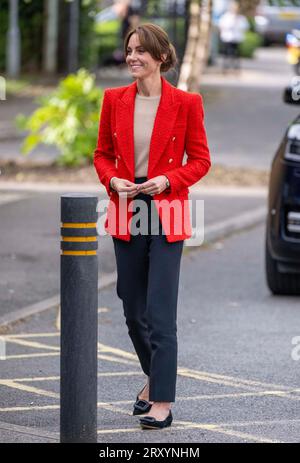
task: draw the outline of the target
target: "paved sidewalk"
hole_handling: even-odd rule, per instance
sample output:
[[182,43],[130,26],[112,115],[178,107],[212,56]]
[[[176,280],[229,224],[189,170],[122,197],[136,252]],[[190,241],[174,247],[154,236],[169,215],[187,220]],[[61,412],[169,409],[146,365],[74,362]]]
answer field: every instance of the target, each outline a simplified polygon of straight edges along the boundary
[[[217,65],[206,68],[202,77],[200,91],[204,98],[205,112],[205,121],[210,149],[213,157],[213,162],[221,165],[269,170],[272,159],[287,126],[298,114],[299,110],[296,106],[284,104],[282,100],[283,88],[289,84],[293,75],[292,70],[286,59],[286,50],[282,47],[269,47],[256,50],[254,59],[242,59],[242,69],[240,74],[230,72],[226,75],[222,74],[219,59]],[[41,145],[26,157],[20,154],[21,137],[15,138],[16,132],[13,123],[14,116],[18,113],[30,114],[36,105],[30,96],[10,97],[0,104],[0,160],[9,159],[22,163],[26,161],[44,163],[52,162],[57,156],[57,152],[54,148]],[[130,84],[133,80],[128,74],[127,68],[118,69],[114,68],[100,69],[97,75],[97,84],[104,88]]]

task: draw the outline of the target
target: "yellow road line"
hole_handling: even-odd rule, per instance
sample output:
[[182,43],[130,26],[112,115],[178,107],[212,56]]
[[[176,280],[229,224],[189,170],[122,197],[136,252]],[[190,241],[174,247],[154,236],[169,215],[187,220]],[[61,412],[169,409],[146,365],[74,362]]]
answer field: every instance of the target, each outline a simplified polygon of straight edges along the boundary
[[[128,415],[132,415],[132,411],[131,410],[129,411],[122,408],[116,405],[114,405],[111,403],[102,402],[98,402],[97,407],[100,408],[104,409],[109,411],[116,412]],[[131,403],[133,403],[132,400]]]
[[256,382],[249,380],[244,380],[239,378],[229,377],[202,372],[198,372],[197,370],[193,370],[184,368],[178,368],[178,374],[182,376],[200,380],[208,382],[227,386],[240,388],[248,390],[256,390],[253,388],[264,387],[273,387],[277,389],[288,390],[289,388],[287,386]]
[[109,361],[123,364],[130,365],[138,365],[138,360],[136,361],[131,361],[124,359],[117,358],[112,356],[100,354],[98,354],[98,359],[108,360]]
[[3,413],[10,412],[27,411],[36,410],[34,411],[51,410],[51,409],[56,410],[60,408],[60,406],[58,405],[46,405],[44,406],[22,406],[10,407],[0,408],[0,412],[5,412]]
[[280,396],[289,398],[288,395],[296,392],[300,392],[299,388],[288,391],[276,391],[272,390],[264,391],[242,392],[237,393],[217,394],[211,394],[194,396],[181,399],[184,400],[212,400],[230,398],[236,398],[253,397],[276,396]]
[[[59,380],[60,376],[48,376],[44,377],[33,377],[11,378],[3,378],[3,380],[7,380],[19,382],[25,382],[46,381],[52,381]],[[129,371],[125,372],[100,372],[96,375],[99,377],[103,377],[122,376],[142,376],[142,374],[144,374],[139,371]]]
[[187,376],[190,374],[208,377],[218,380],[222,380],[230,382],[236,382],[239,384],[243,384],[256,387],[268,387],[268,388],[272,387],[278,389],[291,389],[288,386],[269,383],[257,381],[235,377],[202,371],[186,368],[179,368],[180,374]]
[[[276,440],[264,437],[256,436],[252,434],[237,431],[228,429],[224,429],[218,425],[176,421],[170,428],[166,428],[161,430],[161,432],[169,432],[173,430],[184,430],[199,429],[215,433],[220,433],[232,437],[236,437],[243,440],[258,442],[263,443],[281,443],[281,441]],[[115,429],[104,429],[96,431],[99,434],[113,434],[137,432],[137,428],[117,428]]]
[[[232,426],[251,426],[256,425],[257,422],[253,422],[212,424],[208,424],[196,423],[188,421],[176,421],[172,425],[172,430],[171,428],[163,430],[163,431],[200,429],[212,432],[216,432],[227,435],[240,438],[244,440],[253,440],[256,442],[271,442],[269,443],[281,442],[276,440],[237,431],[229,429],[223,429]],[[26,407],[12,407],[0,410],[3,411],[10,411],[55,410],[59,410],[60,406],[58,405],[50,405],[48,406],[44,406],[36,407],[38,406]],[[140,429],[135,427],[136,428],[130,428],[100,429],[96,432],[99,434],[111,434],[136,432]],[[273,421],[258,422],[259,425],[265,425],[284,424],[299,423],[300,420],[271,420]],[[102,407],[104,406],[111,411],[115,411],[115,409],[109,408],[109,404],[98,403],[98,407]],[[121,409],[117,410],[125,415],[130,413]]]
[[[139,424],[137,427],[133,428],[125,428],[105,429],[98,429],[97,432],[98,435],[113,434],[130,433],[145,432],[140,428]],[[160,432],[164,432],[165,433],[174,430],[189,429],[185,426],[177,426],[176,424],[172,424],[172,429],[170,428],[161,429]]]
[[47,332],[45,333],[38,333],[30,334],[26,333],[22,334],[13,334],[1,335],[1,337],[9,339],[20,338],[29,338],[48,337],[56,337],[60,336],[60,332]]
[[264,420],[259,420],[248,422],[235,422],[225,423],[220,426],[224,427],[241,426],[241,427],[250,426],[272,426],[278,424],[299,424],[300,426],[300,419],[277,419],[273,420],[269,420],[263,421]]
[[15,344],[38,349],[47,349],[57,351],[61,350],[60,349],[60,348],[56,346],[53,346],[42,343],[30,341],[28,341],[20,339],[8,339],[7,342]]
[[[180,396],[176,398],[177,402],[182,402],[193,400],[216,400],[229,398],[236,399],[244,397],[258,397],[268,395],[274,395],[273,391],[266,391],[262,392],[245,393],[225,394],[216,394],[185,397]],[[18,382],[26,382],[22,377],[21,379],[9,380],[0,380],[0,385],[2,385],[22,390],[40,395],[52,396],[51,392],[25,385],[18,384]],[[123,408],[119,408],[118,405],[130,405],[134,402],[131,400],[116,400],[118,401],[102,402],[98,402],[98,407],[106,408],[111,410],[115,410],[127,413]],[[0,412],[11,411],[15,411],[15,407],[10,408],[4,407],[5,408],[0,408]],[[241,423],[237,422],[235,423],[231,423],[230,425],[238,426]],[[31,410],[33,407],[24,408],[23,406],[22,410]],[[37,406],[36,410],[37,409],[43,409],[43,405],[42,407]],[[282,392],[282,395],[286,395],[288,392]],[[256,422],[260,424],[264,424],[264,422]],[[40,378],[40,380],[45,380],[45,378]],[[55,398],[59,397],[56,394],[54,397]],[[295,391],[290,391],[291,394]],[[245,426],[248,425],[246,421]],[[294,421],[300,421],[299,419]]]
[[[6,355],[5,360],[27,359],[43,357],[57,356],[61,355],[60,354],[59,350],[58,352],[40,353],[22,354]],[[124,359],[120,359],[105,355],[100,354],[97,359],[101,359],[113,362],[129,365],[138,365],[138,361],[134,362],[132,361],[128,361]]]
[[145,377],[144,373],[140,371],[126,371],[122,372],[104,372],[98,373],[98,376],[108,377],[113,376],[141,376]]
[[135,353],[131,353],[119,348],[115,348],[111,346],[106,345],[99,342],[98,341],[98,346],[99,352],[108,352],[113,353],[122,357],[129,358],[129,359],[138,360],[138,358],[136,354]]
[[[48,377],[34,377],[22,378],[4,379],[4,381],[11,380],[9,381],[22,382],[36,382],[43,381],[41,382],[50,381],[56,381],[60,380],[60,376],[50,376]],[[1,378],[0,380],[1,382]]]
[[24,354],[6,355],[5,360],[10,360],[27,359],[43,357],[59,356],[60,354],[60,352],[49,352],[47,353],[40,353]]
[[226,435],[232,437],[237,437],[243,440],[249,441],[250,440],[255,442],[264,443],[283,443],[281,441],[255,435],[234,430],[230,429],[224,429],[221,425],[215,424],[217,425],[206,424],[194,423],[190,422],[178,421],[177,424],[186,424],[189,430],[194,429],[200,429],[214,432]]
[[48,391],[23,384],[19,384],[13,381],[7,380],[0,380],[0,385],[19,390],[32,393],[39,395],[43,395],[43,396],[55,398],[59,398],[61,396],[57,393],[53,393],[55,392]]
[[[226,384],[232,384],[232,382],[239,385],[243,385],[259,387],[272,387],[277,389],[288,390],[291,388],[287,386],[269,383],[234,377],[227,375],[223,375],[189,368],[179,367],[178,369],[178,373],[183,376],[192,377],[196,379],[203,377],[221,381],[222,380],[226,381]],[[129,352],[119,348],[115,348],[98,342],[99,352],[110,352],[126,358],[130,358],[136,361],[137,357],[136,354]],[[56,332],[52,333],[43,333],[11,335],[6,335],[2,336],[3,338],[14,339],[12,338],[33,337],[39,337],[60,336],[60,332]]]
[[190,372],[179,371],[181,372],[178,372],[179,375],[203,381],[204,382],[212,383],[220,385],[249,390],[253,390],[253,387],[249,386],[246,385],[237,381],[229,381],[217,379],[210,376],[203,375],[189,371]]
[[[253,389],[262,387],[275,388],[278,394],[283,390],[289,391],[290,387],[284,385],[280,385],[251,380],[214,373],[211,373],[199,370],[180,367],[178,369],[178,375],[195,379],[211,383],[253,391]],[[98,343],[100,354],[97,358],[113,362],[117,362],[125,364],[138,364],[138,359],[135,353],[131,353],[122,349],[116,348],[100,343]],[[60,336],[59,332],[56,333],[40,333],[20,335],[10,335],[6,336],[8,340],[17,342],[16,338],[18,338],[18,343],[22,345],[26,345],[30,347],[42,348],[59,351],[60,347],[39,343],[27,342],[19,338],[27,337]],[[35,354],[25,354],[21,356],[19,355],[7,356],[7,359],[20,358],[30,358]],[[123,359],[116,357],[103,355],[104,352],[112,353],[123,358]],[[37,354],[37,356],[41,356],[41,354]]]

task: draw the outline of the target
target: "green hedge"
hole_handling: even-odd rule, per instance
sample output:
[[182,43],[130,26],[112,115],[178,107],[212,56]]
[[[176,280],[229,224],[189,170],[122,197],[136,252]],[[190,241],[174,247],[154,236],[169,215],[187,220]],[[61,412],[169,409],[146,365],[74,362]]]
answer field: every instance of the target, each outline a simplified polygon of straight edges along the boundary
[[262,39],[260,35],[255,32],[249,31],[247,31],[245,35],[245,39],[244,40],[240,45],[239,47],[240,55],[245,58],[252,58],[255,50],[260,46],[262,45]]
[[103,96],[103,91],[95,86],[95,75],[81,68],[77,73],[68,75],[65,79],[61,80],[56,90],[48,96],[36,99],[41,104],[30,117],[21,114],[17,116],[16,121],[17,127],[21,130],[29,131],[22,146],[22,152],[25,156],[40,144],[52,145],[58,149],[60,155],[57,161],[57,165],[75,166],[88,164],[92,162],[97,139],[100,108]]

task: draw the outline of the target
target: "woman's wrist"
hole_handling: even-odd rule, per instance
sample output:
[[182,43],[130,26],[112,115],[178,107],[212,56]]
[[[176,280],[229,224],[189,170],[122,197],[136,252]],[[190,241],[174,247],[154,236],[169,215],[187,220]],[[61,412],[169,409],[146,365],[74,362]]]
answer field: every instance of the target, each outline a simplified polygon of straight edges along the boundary
[[110,188],[115,191],[116,191],[113,185],[114,178],[115,179],[118,177],[112,177],[110,180]]

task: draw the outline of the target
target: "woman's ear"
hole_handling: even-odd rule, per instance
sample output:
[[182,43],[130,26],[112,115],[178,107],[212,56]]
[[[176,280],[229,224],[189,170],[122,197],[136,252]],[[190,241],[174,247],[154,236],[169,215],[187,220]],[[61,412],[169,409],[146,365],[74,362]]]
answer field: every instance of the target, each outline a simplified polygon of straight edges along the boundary
[[167,58],[167,54],[162,54],[161,56],[161,60],[164,62]]

